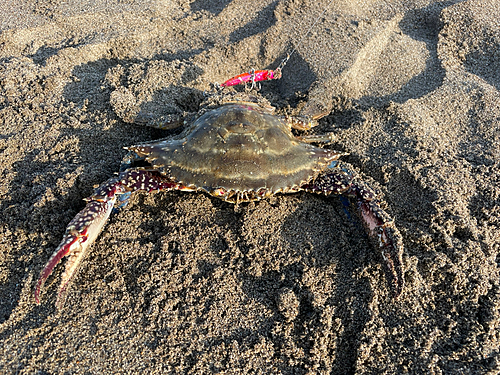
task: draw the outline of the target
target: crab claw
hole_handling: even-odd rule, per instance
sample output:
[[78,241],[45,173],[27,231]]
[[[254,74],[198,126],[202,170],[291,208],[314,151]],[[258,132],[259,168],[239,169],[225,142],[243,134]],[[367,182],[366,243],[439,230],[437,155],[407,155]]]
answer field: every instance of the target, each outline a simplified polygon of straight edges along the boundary
[[335,160],[330,165],[327,172],[321,175],[311,184],[302,185],[302,188],[307,191],[326,194],[341,194],[356,201],[359,215],[368,236],[375,248],[381,252],[385,262],[387,275],[394,300],[399,297],[404,287],[404,276],[402,258],[404,250],[402,237],[390,215],[382,209],[381,204],[376,192],[360,179],[354,170],[346,163],[342,163]]
[[96,189],[93,195],[86,199],[87,203],[86,207],[75,216],[68,226],[62,241],[53,254],[41,273],[35,289],[34,296],[36,303],[40,303],[40,296],[42,288],[46,280],[63,257],[69,255],[65,271],[63,275],[56,303],[57,308],[63,307],[68,284],[76,273],[81,262],[103,228],[109,217],[118,198],[120,198],[121,206],[125,205],[130,193],[141,190],[149,192],[163,190],[188,190],[190,189],[164,178],[157,172],[138,168],[124,171],[114,178],[108,180]]
[[82,260],[101,231],[111,212],[117,197],[115,194],[101,196],[95,196],[88,198],[88,202],[85,208],[77,214],[73,220],[69,223],[62,241],[53,254],[43,270],[37,283],[34,295],[36,303],[40,304],[40,294],[43,286],[46,280],[63,257],[69,255],[65,271],[63,275],[56,303],[56,307],[60,307],[64,303],[67,287],[69,282],[75,274]]
[[402,255],[403,251],[402,236],[394,225],[392,219],[379,207],[378,202],[372,201],[366,201],[359,204],[359,209],[360,213],[369,235],[381,251],[386,264],[388,277],[390,280],[393,297],[396,299],[402,292],[404,285],[404,277],[402,263]]

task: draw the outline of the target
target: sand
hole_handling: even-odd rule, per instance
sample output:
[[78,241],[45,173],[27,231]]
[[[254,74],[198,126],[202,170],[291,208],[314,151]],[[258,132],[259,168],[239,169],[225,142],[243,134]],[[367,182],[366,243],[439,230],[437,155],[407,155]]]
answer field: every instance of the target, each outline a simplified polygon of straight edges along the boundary
[[[225,1],[3,0],[0,11],[0,374],[107,374],[111,373],[204,374],[498,374],[500,369],[500,9],[497,1],[334,1],[300,45],[301,38],[329,1],[290,0]],[[357,217],[345,209],[339,198],[306,194],[280,195],[264,201],[234,206],[207,195],[176,192],[134,196],[127,207],[112,217],[72,283],[65,306],[59,312],[54,305],[63,265],[49,278],[39,306],[34,303],[33,290],[41,270],[61,239],[68,221],[86,204],[81,200],[118,170],[125,146],[174,134],[126,123],[114,112],[120,108],[117,93],[128,93],[123,105],[154,109],[159,115],[197,109],[200,96],[210,85],[251,69],[274,68],[296,47],[280,81],[264,82],[261,90],[283,114],[319,105],[332,111],[312,133],[335,132],[336,140],[330,147],[351,153],[345,157],[382,195],[404,239],[405,291],[393,301],[379,252],[374,250]]]

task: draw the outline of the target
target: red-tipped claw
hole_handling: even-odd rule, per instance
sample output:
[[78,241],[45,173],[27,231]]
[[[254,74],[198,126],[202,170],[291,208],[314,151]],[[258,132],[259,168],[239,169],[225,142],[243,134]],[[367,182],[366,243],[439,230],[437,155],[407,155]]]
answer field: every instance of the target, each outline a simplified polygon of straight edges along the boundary
[[187,188],[164,178],[158,173],[138,168],[124,171],[116,178],[111,178],[96,189],[93,195],[86,199],[87,203],[86,207],[76,215],[74,219],[69,223],[62,241],[57,248],[41,273],[34,292],[35,301],[39,303],[42,288],[46,280],[64,256],[69,255],[65,271],[63,275],[56,303],[57,308],[63,307],[68,284],[76,273],[82,260],[106,223],[118,196],[141,190],[149,192],[153,191],[178,189],[182,190]]
[[402,257],[403,251],[402,238],[399,232],[394,225],[392,220],[379,206],[377,202],[373,201],[366,201],[359,204],[359,210],[365,226],[369,235],[378,246],[381,251],[386,264],[388,276],[390,280],[393,296],[396,299],[401,293],[404,286],[404,277],[402,263]]
[[62,241],[53,254],[43,270],[37,283],[34,295],[36,303],[40,303],[40,294],[45,281],[50,275],[56,266],[64,256],[69,255],[65,271],[63,275],[56,303],[56,307],[61,307],[65,300],[66,290],[69,282],[75,274],[82,260],[88,251],[89,248],[101,231],[111,212],[117,196],[113,194],[112,196],[98,197],[101,199],[90,200],[84,209],[77,214],[73,220],[69,223]]

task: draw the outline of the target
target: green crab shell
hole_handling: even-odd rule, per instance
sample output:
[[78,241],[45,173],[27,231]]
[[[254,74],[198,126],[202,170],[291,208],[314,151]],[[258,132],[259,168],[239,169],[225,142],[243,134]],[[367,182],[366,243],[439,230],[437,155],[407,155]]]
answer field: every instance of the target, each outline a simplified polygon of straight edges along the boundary
[[321,148],[302,142],[295,138],[288,126],[277,117],[270,114],[255,104],[227,104],[205,113],[193,123],[188,134],[179,139],[166,140],[134,146],[128,148],[147,160],[154,168],[174,181],[194,190],[201,190],[220,197],[222,188],[226,200],[242,201],[258,199],[279,192],[287,192],[298,191],[302,185],[310,181],[342,154],[338,152]]

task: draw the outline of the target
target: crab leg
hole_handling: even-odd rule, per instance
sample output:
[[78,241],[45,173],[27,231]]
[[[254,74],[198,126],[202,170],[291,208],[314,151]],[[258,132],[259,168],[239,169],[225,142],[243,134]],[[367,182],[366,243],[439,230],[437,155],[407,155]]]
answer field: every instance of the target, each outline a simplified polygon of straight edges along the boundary
[[346,163],[342,163],[340,167],[334,162],[333,168],[328,170],[317,178],[313,183],[302,187],[307,191],[326,194],[327,195],[331,193],[344,195],[357,201],[358,212],[369,237],[375,245],[381,252],[386,264],[386,272],[390,281],[393,297],[396,298],[401,294],[404,284],[404,277],[402,265],[402,256],[403,252],[402,237],[395,226],[392,218],[380,206],[381,201],[377,199],[377,195],[374,190],[364,183],[360,181],[356,174]]
[[268,80],[279,79],[281,78],[281,71],[279,68],[275,70],[253,70],[250,72],[241,74],[234,77],[228,80],[221,84],[221,87],[226,87],[233,86],[250,82],[253,84],[256,82]]
[[63,275],[57,299],[56,306],[61,307],[64,303],[67,286],[76,273],[81,262],[106,223],[117,200],[120,195],[142,190],[148,192],[162,190],[183,189],[182,185],[169,181],[156,172],[143,169],[131,169],[121,173],[115,178],[111,178],[95,190],[93,195],[85,199],[87,203],[86,207],[75,216],[68,226],[61,242],[42,271],[36,286],[34,295],[36,303],[40,303],[40,296],[44,283],[62,258],[69,255],[65,271]]

